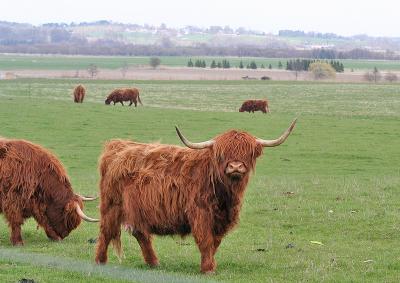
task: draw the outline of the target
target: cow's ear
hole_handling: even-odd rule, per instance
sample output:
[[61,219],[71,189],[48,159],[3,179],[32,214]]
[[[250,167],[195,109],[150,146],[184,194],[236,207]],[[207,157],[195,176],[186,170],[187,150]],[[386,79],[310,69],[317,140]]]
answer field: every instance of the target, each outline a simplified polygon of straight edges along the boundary
[[70,200],[65,207],[64,211],[66,216],[64,219],[65,226],[70,230],[73,229],[79,225],[81,221],[81,217],[76,213],[76,204],[79,203],[80,207],[83,207],[83,202],[74,198]]
[[257,158],[262,154],[263,150],[263,146],[261,144],[257,144],[254,151],[254,157]]

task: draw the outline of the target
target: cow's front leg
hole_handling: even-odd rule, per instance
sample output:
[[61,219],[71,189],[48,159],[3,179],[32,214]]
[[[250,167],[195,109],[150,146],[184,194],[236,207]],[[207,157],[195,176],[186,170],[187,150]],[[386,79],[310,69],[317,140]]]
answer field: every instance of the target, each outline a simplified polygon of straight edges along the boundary
[[57,241],[62,239],[54,230],[50,225],[46,216],[46,206],[35,202],[32,206],[32,214],[35,219],[39,225],[39,226],[43,227],[44,230],[48,238]]
[[17,210],[12,211],[8,210],[3,210],[6,218],[9,224],[9,225],[11,232],[10,240],[13,246],[23,245],[23,242],[21,234],[21,225],[22,225],[24,221],[23,217],[19,211]]
[[193,236],[201,254],[201,272],[206,274],[215,272],[216,267],[216,263],[214,259],[215,250],[215,240],[212,231],[212,218],[204,211],[200,212],[195,214],[197,214],[194,220],[191,225],[192,231]]
[[122,105],[123,107],[124,105],[123,101],[120,101],[120,102]]

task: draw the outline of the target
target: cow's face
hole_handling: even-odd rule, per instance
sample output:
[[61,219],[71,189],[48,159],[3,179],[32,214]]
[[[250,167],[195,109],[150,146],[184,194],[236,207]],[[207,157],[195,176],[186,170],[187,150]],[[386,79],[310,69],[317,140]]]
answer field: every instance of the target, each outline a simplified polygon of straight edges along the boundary
[[[55,203],[50,203],[47,208],[46,213],[48,219],[48,223],[59,237],[59,238],[63,239],[68,236],[70,232],[78,226],[81,222],[81,218],[75,209],[78,204],[82,209],[82,201],[75,196],[67,202],[65,206]],[[48,234],[49,238],[53,238],[52,236]]]
[[225,176],[228,180],[235,181],[241,181],[254,167],[256,162],[256,158],[262,154],[262,145],[259,144],[254,137],[245,132],[242,132],[233,130],[216,137],[212,149],[214,152],[215,159],[217,160],[220,176]]
[[111,103],[111,99],[109,98],[108,98],[105,100],[105,104],[108,105]]
[[212,151],[212,159],[218,168],[219,175],[225,177],[229,180],[236,181],[241,180],[248,175],[249,172],[254,169],[257,157],[261,156],[263,147],[271,147],[278,146],[284,142],[290,134],[294,127],[297,119],[295,119],[288,128],[279,138],[272,140],[267,140],[256,138],[245,132],[233,130],[227,132],[214,138],[214,139],[198,143],[194,143],[185,138],[177,127],[176,128],[177,133],[181,140],[187,147],[198,150],[207,148]]
[[242,106],[239,110],[239,112],[244,112],[244,110]]

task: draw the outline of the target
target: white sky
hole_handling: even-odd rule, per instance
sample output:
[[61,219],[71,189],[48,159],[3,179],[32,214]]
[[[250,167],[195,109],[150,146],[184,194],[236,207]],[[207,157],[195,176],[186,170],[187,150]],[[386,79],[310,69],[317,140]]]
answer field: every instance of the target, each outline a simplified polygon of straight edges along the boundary
[[130,23],[158,25],[162,23],[172,27],[182,27],[186,25],[194,25],[204,27],[212,25],[229,26],[236,28],[241,26],[262,31],[276,33],[281,29],[286,29],[323,32],[331,32],[341,35],[368,34],[374,36],[393,36],[400,37],[400,0],[353,0],[301,0],[276,0],[272,1],[264,0],[184,0],[180,1],[176,0],[142,0],[138,1],[130,0],[17,0],[0,0],[0,20],[38,24],[49,22],[87,22],[99,20],[107,20]]

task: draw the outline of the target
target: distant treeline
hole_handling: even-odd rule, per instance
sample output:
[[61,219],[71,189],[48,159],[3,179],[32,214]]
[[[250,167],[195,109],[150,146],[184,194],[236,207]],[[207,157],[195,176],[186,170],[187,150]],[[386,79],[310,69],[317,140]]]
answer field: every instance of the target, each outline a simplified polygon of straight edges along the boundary
[[[287,61],[286,66],[286,70],[299,71],[308,71],[310,65],[320,60],[301,59],[297,59],[295,60],[291,60]],[[344,72],[344,66],[342,62],[332,60],[328,62],[326,59],[326,63],[330,64],[336,72]]]
[[[180,29],[167,28],[164,23],[158,27],[132,24],[117,24],[107,21],[99,21],[91,23],[68,24],[62,23],[51,23],[35,26],[29,24],[13,23],[0,21],[0,52],[7,53],[48,54],[83,55],[97,55],[146,56],[228,56],[251,57],[288,58],[305,58],[334,60],[343,59],[376,59],[399,60],[400,56],[387,48],[386,52],[375,52],[370,50],[358,48],[350,50],[342,51],[335,49],[320,48],[316,49],[298,49],[288,45],[275,43],[267,45],[257,45],[250,43],[231,43],[227,45],[220,45],[212,41],[208,43],[201,43],[195,42],[189,46],[182,46],[169,39],[179,34],[198,34],[207,33],[216,35],[220,33],[246,35],[259,33],[241,28],[234,30],[229,27],[212,26],[206,29],[201,29],[191,26]],[[167,37],[161,37],[161,41],[156,43],[140,44],[130,43],[119,37],[119,32],[110,32],[108,39],[99,39],[92,41],[92,38],[75,30],[76,27],[91,26],[95,26],[118,27],[123,30],[142,30],[153,33],[167,34]],[[281,30],[279,36],[303,36],[329,38],[339,38],[334,34],[306,33],[302,31]],[[390,39],[391,44],[397,43],[400,39]],[[384,42],[384,38],[379,40]]]
[[220,47],[210,46],[206,44],[202,44],[195,46],[177,46],[165,47],[157,45],[142,45],[126,44],[122,42],[106,40],[98,40],[94,42],[89,42],[71,39],[69,42],[49,43],[45,44],[39,43],[8,45],[0,45],[0,53],[50,54],[79,55],[141,56],[227,56],[250,57],[287,58],[306,58],[335,60],[340,59],[355,59],[400,60],[400,56],[389,51],[383,52],[374,52],[364,49],[359,48],[347,51],[341,51],[326,49],[303,50],[266,48],[250,46]]

